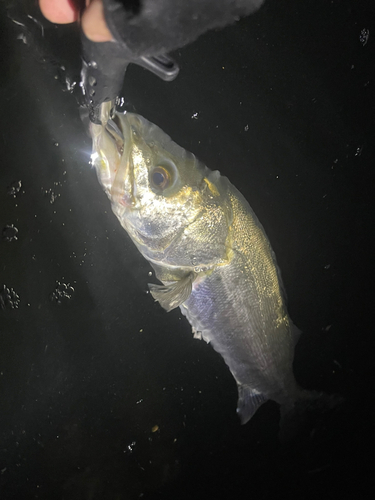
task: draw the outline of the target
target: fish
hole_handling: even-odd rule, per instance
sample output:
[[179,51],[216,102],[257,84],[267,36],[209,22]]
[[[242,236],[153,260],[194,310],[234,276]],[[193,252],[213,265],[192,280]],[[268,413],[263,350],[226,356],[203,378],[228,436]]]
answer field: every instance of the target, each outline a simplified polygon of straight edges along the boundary
[[93,145],[91,158],[101,184],[111,202],[113,212],[140,252],[151,265],[160,284],[149,284],[150,294],[168,312],[178,307],[191,325],[194,337],[209,343],[223,358],[237,384],[238,392],[237,410],[242,424],[247,423],[263,403],[270,399],[289,409],[308,393],[297,384],[293,372],[294,349],[300,333],[290,318],[287,309],[285,292],[276,258],[262,225],[243,195],[218,171],[212,171],[191,153],[178,145],[156,125],[136,113],[112,113],[110,104],[104,103],[101,109],[101,124],[91,124],[90,129]]

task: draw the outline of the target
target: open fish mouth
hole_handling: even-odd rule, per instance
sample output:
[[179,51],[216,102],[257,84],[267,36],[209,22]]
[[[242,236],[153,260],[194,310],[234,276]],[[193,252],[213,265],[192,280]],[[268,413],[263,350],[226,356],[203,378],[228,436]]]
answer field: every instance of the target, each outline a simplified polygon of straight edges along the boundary
[[116,123],[112,118],[109,118],[105,126],[105,130],[110,136],[114,142],[121,157],[124,151],[124,136],[122,132]]
[[126,194],[124,187],[124,181],[128,173],[129,165],[128,166],[131,143],[131,138],[130,129],[126,119],[117,115],[114,111],[113,102],[106,102],[101,105],[100,114],[100,124],[90,123],[90,133],[92,140],[93,146],[91,158],[92,164],[96,169],[99,180],[112,203],[119,204],[127,208],[132,208],[134,200]]

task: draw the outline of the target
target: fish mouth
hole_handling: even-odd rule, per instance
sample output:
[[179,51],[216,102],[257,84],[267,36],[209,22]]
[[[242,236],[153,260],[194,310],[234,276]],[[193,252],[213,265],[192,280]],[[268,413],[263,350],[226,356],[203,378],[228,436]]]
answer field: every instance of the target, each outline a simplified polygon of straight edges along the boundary
[[135,190],[135,185],[132,173],[131,158],[130,152],[131,148],[131,131],[129,122],[126,115],[115,115],[108,117],[104,127],[104,132],[111,143],[113,152],[112,157],[116,157],[116,161],[109,161],[108,164],[110,170],[111,180],[111,185],[109,191],[109,196],[114,204],[119,204],[127,209],[131,209],[135,207],[135,200],[134,196]]

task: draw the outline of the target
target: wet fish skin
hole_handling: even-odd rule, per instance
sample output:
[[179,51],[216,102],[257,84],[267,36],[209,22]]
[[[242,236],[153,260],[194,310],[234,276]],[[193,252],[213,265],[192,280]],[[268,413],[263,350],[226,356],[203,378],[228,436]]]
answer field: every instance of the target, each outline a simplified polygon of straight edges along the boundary
[[[191,154],[173,142],[160,128],[137,114],[117,114],[115,120],[124,137],[123,151],[106,134],[104,126],[91,124],[93,143],[93,164],[96,168],[98,177],[111,201],[113,211],[140,251],[153,266],[156,276],[164,285],[149,285],[152,294],[167,311],[179,306],[193,327],[194,336],[212,344],[215,350],[221,354],[237,382],[239,397],[237,410],[243,423],[247,422],[264,401],[271,399],[289,408],[303,393],[294,379],[292,367],[297,330],[290,319],[286,307],[282,281],[275,257],[262,225],[241,193],[219,171],[211,171]],[[153,181],[160,178],[159,172],[167,172],[168,186],[161,190]],[[104,118],[108,116],[108,109],[103,108]]]

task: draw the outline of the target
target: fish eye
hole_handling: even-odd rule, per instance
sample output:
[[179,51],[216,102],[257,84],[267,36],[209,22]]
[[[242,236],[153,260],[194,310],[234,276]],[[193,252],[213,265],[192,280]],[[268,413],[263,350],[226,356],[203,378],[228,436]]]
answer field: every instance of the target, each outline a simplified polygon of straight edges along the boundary
[[169,187],[169,186],[171,182],[171,177],[167,169],[161,166],[157,166],[151,171],[150,175],[151,183],[153,187],[159,190],[163,190]]

